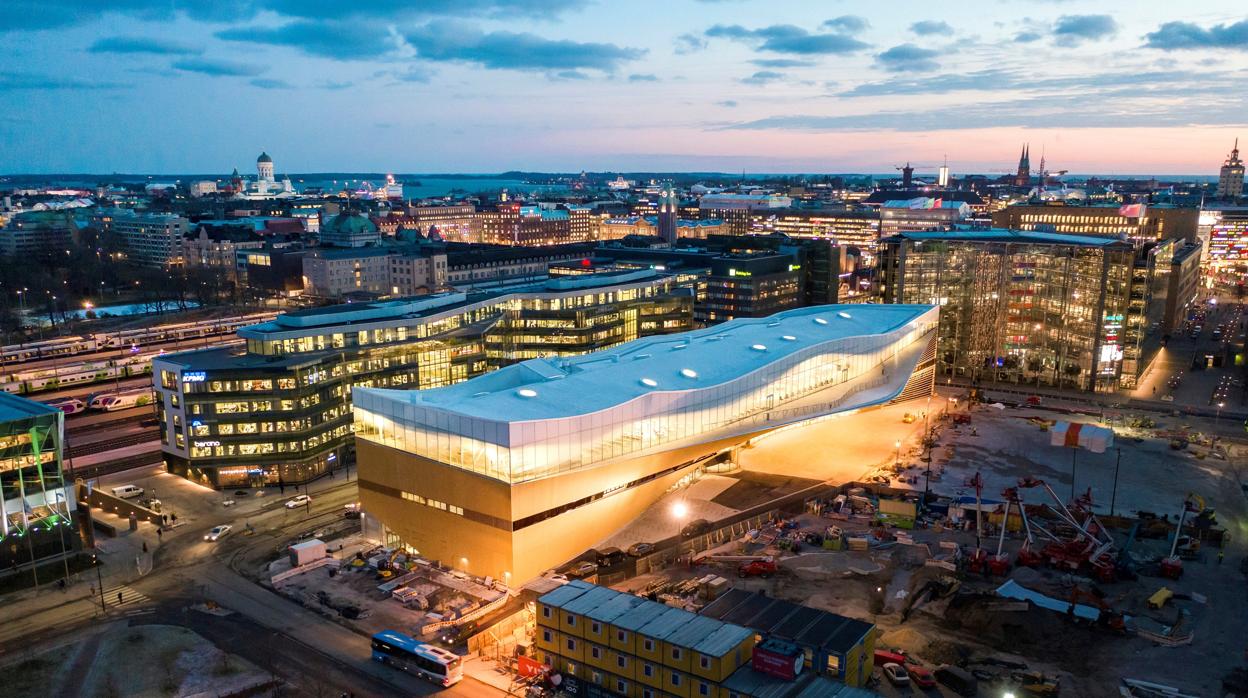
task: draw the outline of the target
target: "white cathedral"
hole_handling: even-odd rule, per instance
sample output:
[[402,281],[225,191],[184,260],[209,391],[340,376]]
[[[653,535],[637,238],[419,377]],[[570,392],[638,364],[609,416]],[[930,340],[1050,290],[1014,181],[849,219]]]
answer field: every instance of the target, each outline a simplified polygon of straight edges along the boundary
[[288,177],[284,177],[279,183],[275,178],[273,160],[265,151],[257,159],[257,176],[255,181],[243,182],[236,169],[233,176],[236,189],[235,194],[236,198],[252,200],[276,198],[285,198],[294,196],[295,192],[292,182]]

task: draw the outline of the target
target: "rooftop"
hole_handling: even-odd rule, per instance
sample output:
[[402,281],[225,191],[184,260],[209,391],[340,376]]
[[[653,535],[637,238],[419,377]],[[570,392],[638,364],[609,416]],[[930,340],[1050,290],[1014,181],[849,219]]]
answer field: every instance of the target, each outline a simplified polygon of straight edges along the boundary
[[[606,622],[621,628],[637,632],[641,635],[693,650],[711,657],[723,656],[734,649],[754,633],[750,629],[698,615],[687,611],[579,580],[575,580],[538,598],[539,603]],[[599,618],[598,609],[608,609],[609,619]]]
[[910,232],[898,233],[890,237],[918,241],[957,241],[980,242],[1029,243],[1103,247],[1120,246],[1130,247],[1129,244],[1115,237],[1103,237],[1034,231],[1023,231],[998,228],[973,229],[969,228],[956,228],[950,231]]
[[0,392],[0,422],[9,422],[60,414],[60,410],[37,401],[31,400],[4,392]]
[[786,356],[831,341],[857,336],[884,334],[912,322],[932,307],[925,305],[829,305],[795,309],[764,318],[741,318],[719,325],[685,333],[642,338],[610,349],[575,357],[532,359],[452,386],[418,391],[365,389],[382,398],[488,420],[514,422],[568,417],[605,410],[655,392],[672,392],[711,387],[757,371]]

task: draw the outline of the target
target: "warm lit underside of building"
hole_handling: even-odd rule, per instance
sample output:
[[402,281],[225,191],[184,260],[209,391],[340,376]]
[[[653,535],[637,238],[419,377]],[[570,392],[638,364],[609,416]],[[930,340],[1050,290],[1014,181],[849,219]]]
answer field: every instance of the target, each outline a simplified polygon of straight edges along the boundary
[[929,391],[938,308],[926,305],[846,305],[802,308],[763,318],[741,319],[701,330],[633,341],[608,350],[577,357],[530,360],[454,386],[422,391],[357,388],[355,396],[360,493],[365,509],[385,526],[389,543],[407,545],[426,557],[481,575],[523,581],[581,553],[633,519],[678,480],[721,451],[776,428],[883,403],[915,390],[911,377],[923,377],[923,389]]

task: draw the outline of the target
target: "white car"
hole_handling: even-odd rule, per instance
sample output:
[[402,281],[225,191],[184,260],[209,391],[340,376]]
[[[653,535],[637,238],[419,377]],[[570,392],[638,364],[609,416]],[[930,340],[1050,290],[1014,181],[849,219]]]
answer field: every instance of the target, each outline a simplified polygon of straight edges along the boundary
[[291,509],[305,506],[309,504],[311,500],[311,496],[304,494],[295,497],[289,500],[285,504],[286,508]]
[[214,542],[230,534],[232,530],[232,526],[228,525],[218,525],[212,529],[204,536],[204,540]]
[[910,679],[906,669],[897,663],[885,663],[882,667],[882,671],[885,677],[892,683],[899,686],[905,685],[909,685]]

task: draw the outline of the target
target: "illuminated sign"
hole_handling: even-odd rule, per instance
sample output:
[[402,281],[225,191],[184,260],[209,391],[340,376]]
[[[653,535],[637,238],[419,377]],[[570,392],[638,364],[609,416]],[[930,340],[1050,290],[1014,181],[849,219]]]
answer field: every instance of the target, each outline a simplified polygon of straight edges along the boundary
[[731,277],[748,277],[752,276],[752,272],[737,270],[731,267],[728,271],[728,275]]
[[221,445],[220,441],[196,441],[192,444],[198,448],[216,447]]
[[204,382],[206,379],[206,373],[201,371],[195,372],[184,372],[181,379],[185,382],[191,383]]

